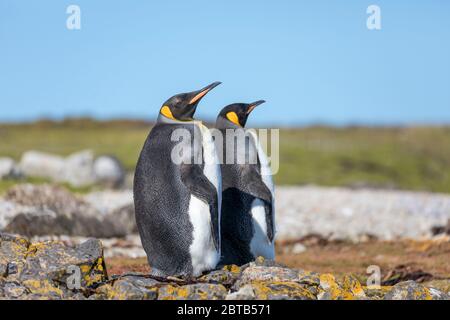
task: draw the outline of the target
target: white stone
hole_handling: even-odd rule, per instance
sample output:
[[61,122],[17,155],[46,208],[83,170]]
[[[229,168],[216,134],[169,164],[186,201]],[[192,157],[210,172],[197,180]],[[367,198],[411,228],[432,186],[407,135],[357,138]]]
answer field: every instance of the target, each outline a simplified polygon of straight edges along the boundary
[[86,150],[72,154],[65,159],[63,181],[67,182],[73,186],[80,187],[92,184],[95,182],[94,169],[93,170],[94,158],[94,153],[90,150]]
[[63,157],[57,156],[55,155],[37,151],[26,151],[22,156],[19,166],[22,171],[26,176],[33,177],[37,177],[48,178],[54,180],[60,180],[64,172],[65,162]]
[[102,191],[91,192],[83,197],[84,201],[85,201],[95,208],[103,215],[105,215],[111,212],[130,205],[134,205],[133,198],[133,194],[132,190],[106,190]]
[[0,179],[6,178],[11,176],[14,174],[15,168],[16,167],[15,164],[14,160],[10,158],[6,158],[2,157],[1,159],[0,157]]
[[124,182],[125,176],[125,172],[121,164],[115,157],[109,156],[99,156],[94,162],[94,169],[93,167],[95,179],[99,182],[107,184],[113,186],[118,186]]
[[37,177],[49,179],[56,182],[61,182],[68,183],[73,186],[78,187],[86,186],[95,182],[95,177],[93,171],[94,156],[91,150],[85,150],[71,155],[66,158],[57,155],[36,151],[28,151],[24,153],[20,162],[19,167],[26,176],[33,177]]
[[299,254],[305,252],[307,248],[302,244],[300,243],[296,243],[292,248],[291,253],[294,254]]
[[0,231],[4,229],[9,223],[17,214],[17,207],[19,206],[14,203],[0,199]]

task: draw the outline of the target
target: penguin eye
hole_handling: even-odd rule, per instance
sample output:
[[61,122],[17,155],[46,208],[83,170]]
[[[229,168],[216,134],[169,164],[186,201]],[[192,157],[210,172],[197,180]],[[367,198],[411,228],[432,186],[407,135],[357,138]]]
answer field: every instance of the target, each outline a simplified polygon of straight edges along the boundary
[[235,113],[237,112],[228,112],[226,115],[227,119],[233,123],[239,126],[241,126],[239,122],[239,118],[237,114]]

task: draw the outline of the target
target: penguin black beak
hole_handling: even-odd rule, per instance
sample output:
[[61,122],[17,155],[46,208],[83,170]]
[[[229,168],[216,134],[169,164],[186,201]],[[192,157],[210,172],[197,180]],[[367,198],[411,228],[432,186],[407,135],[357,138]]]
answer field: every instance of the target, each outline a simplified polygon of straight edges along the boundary
[[189,102],[189,104],[193,105],[197,103],[210,91],[217,86],[221,84],[221,82],[214,82],[209,85],[199,90],[192,93],[194,96]]
[[258,106],[266,102],[265,100],[259,100],[255,102],[249,104],[247,111],[247,114],[249,114]]

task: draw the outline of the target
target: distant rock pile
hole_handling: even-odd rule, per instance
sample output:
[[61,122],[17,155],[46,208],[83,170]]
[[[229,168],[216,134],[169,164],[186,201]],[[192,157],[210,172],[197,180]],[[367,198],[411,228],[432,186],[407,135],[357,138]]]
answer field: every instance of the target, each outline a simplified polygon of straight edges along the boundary
[[84,199],[71,193],[62,187],[47,185],[22,184],[11,188],[0,201],[0,231],[21,234],[27,236],[60,235],[110,238],[111,237],[123,237],[136,231],[133,205],[128,202],[114,201],[100,201],[106,197],[104,193],[114,193],[114,191],[109,191],[94,193]]
[[104,155],[95,158],[93,152],[89,150],[85,150],[70,155],[67,157],[36,151],[28,151],[23,154],[19,163],[15,163],[13,159],[7,158],[0,158],[0,179],[8,179],[24,177],[43,178],[55,182],[66,183],[74,187],[82,187],[94,184],[102,184],[108,187],[114,188],[123,185],[125,179],[126,173],[121,163],[116,157]]
[[333,188],[312,186],[296,187],[276,187],[276,195],[278,240],[291,240],[315,234],[330,240],[351,240],[357,242],[369,238],[374,238],[382,240],[392,240],[400,238],[422,239],[432,237],[436,232],[432,229],[437,226],[445,226],[450,218],[450,195],[425,192],[419,192],[392,190],[378,190],[364,189],[354,190],[338,187]]
[[[388,240],[403,239],[428,239],[436,237],[444,237],[449,234],[450,208],[450,195],[416,192],[368,190],[350,190],[342,188],[310,187],[280,187],[275,191],[276,205],[277,242],[296,244],[288,248],[290,253],[302,253],[306,248],[296,241],[312,236],[328,241],[339,240],[364,241],[370,239]],[[21,184],[13,187],[0,197],[0,231],[23,234],[29,236],[61,235],[105,238],[129,236],[136,233],[137,229],[135,224],[133,194],[131,189],[95,191],[85,195],[74,194],[59,186]]]
[[187,281],[176,279],[155,279],[140,273],[112,276],[108,275],[101,242],[95,239],[91,239],[75,247],[69,247],[58,241],[31,243],[23,237],[0,233],[0,299],[98,299],[139,300],[143,299],[152,300],[196,300],[207,299],[224,300],[285,299],[293,300],[356,299],[368,300],[373,299],[404,299],[449,300],[450,296],[446,293],[411,281],[402,282],[390,287],[369,288],[361,284],[355,277],[348,275],[338,282],[332,274],[320,274],[308,271],[290,269],[276,263],[259,258],[254,262],[241,267],[233,265],[207,273],[196,279]]

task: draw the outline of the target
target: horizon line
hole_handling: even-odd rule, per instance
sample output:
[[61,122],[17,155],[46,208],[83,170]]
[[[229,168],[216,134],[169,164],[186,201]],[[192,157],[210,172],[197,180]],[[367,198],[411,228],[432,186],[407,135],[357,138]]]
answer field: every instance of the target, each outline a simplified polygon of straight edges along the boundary
[[[432,121],[386,121],[380,120],[376,121],[358,120],[343,121],[317,120],[303,120],[305,121],[276,122],[263,122],[255,123],[253,127],[259,127],[264,126],[271,127],[290,128],[313,127],[378,127],[382,128],[397,127],[450,127],[450,120]],[[0,119],[0,125],[13,125],[30,124],[46,122],[58,124],[73,121],[89,121],[101,123],[115,122],[118,121],[133,122],[145,124],[153,124],[157,121],[149,118],[128,116],[121,116],[101,117],[89,115],[80,115],[76,116],[52,117],[47,116],[28,118]],[[214,123],[216,119],[208,118],[198,119],[206,123]]]

